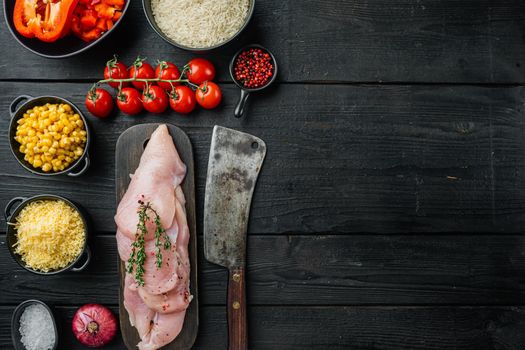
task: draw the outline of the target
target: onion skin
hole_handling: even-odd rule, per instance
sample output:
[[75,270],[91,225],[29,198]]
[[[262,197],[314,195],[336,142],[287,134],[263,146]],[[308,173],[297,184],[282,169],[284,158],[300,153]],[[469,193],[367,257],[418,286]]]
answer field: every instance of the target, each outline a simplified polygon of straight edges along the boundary
[[109,343],[116,335],[118,328],[117,320],[113,313],[106,307],[98,304],[86,304],[77,310],[73,318],[72,325],[72,329],[73,333],[79,342],[88,347],[102,347]]

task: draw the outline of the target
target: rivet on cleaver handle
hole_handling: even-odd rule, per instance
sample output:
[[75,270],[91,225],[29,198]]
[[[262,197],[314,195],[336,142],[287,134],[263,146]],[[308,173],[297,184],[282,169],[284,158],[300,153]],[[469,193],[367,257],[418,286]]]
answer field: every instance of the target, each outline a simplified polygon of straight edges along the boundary
[[214,126],[209,158],[206,186],[204,212],[204,248],[206,259],[212,262],[230,269],[245,266],[246,238],[247,227],[252,196],[255,186],[266,152],[266,145],[262,140],[252,135],[219,126]]

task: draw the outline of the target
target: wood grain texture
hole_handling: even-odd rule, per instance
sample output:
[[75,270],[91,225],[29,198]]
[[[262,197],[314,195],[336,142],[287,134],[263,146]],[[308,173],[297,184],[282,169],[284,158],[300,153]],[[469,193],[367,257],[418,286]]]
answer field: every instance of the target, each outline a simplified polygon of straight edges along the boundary
[[[523,305],[525,290],[523,279],[525,275],[525,236],[480,236],[466,235],[432,236],[427,235],[379,236],[361,235],[339,236],[252,236],[248,237],[247,298],[249,305],[459,305]],[[8,254],[0,254],[0,304],[17,304],[26,299],[35,298],[62,304],[75,304],[79,299],[106,304],[117,304],[119,287],[116,244],[113,236],[98,236],[89,242],[94,253],[92,262],[83,273],[70,272],[57,276],[40,276],[29,273],[18,266]],[[225,269],[207,262],[203,256],[201,239],[197,245],[199,249],[199,303],[203,305],[226,305],[228,274]],[[0,251],[7,253],[3,235],[0,239]]]
[[[249,311],[250,317],[250,349],[283,349],[300,350],[307,349],[322,350],[349,349],[366,350],[370,349],[383,350],[401,349],[408,350],[521,350],[525,342],[525,336],[522,331],[525,326],[525,309],[521,307],[445,307],[441,308],[413,307],[282,307],[251,307]],[[202,325],[200,335],[193,349],[225,349],[227,344],[225,307],[217,306],[202,307]],[[79,345],[69,329],[71,320],[76,307],[66,307],[60,306],[55,309],[63,330],[59,350],[80,350],[86,348]],[[12,350],[8,324],[14,306],[1,306],[0,311],[0,348],[4,350]],[[125,348],[119,336],[113,343],[103,349],[116,350]]]
[[[234,52],[244,44],[256,41],[274,51],[280,66],[279,80],[289,82],[321,81],[364,82],[493,82],[508,83],[525,82],[525,53],[524,28],[525,4],[520,0],[421,0],[416,2],[412,0],[296,1],[258,0],[252,22],[243,35],[226,48],[207,55],[217,65],[220,81],[229,80],[227,67]],[[106,61],[118,53],[129,65],[137,55],[147,56],[153,62],[158,59],[169,59],[182,66],[193,54],[177,49],[164,42],[148,25],[140,1],[133,0],[128,13],[117,31],[92,50],[68,60],[48,60],[29,53],[15,42],[5,25],[0,28],[0,41],[9,47],[0,58],[0,79],[46,79],[61,80],[100,79]]]
[[[168,129],[180,157],[186,167],[186,175],[181,185],[186,201],[185,205],[186,217],[190,234],[188,250],[190,263],[190,293],[194,297],[187,309],[182,330],[172,342],[164,346],[164,350],[173,350],[190,349],[194,343],[197,336],[199,321],[199,307],[198,282],[196,221],[195,208],[194,157],[191,142],[188,137],[180,128],[167,124]],[[126,191],[130,182],[130,174],[135,173],[146,144],[152,134],[160,124],[154,124],[150,123],[131,127],[120,135],[116,145],[115,158],[116,202],[119,203]],[[137,330],[130,324],[128,314],[124,304],[124,295],[126,268],[124,262],[117,258],[119,266],[120,285],[119,290],[119,303],[120,325],[123,338],[128,349],[135,349],[140,340]]]
[[248,332],[246,303],[246,285],[245,266],[236,268],[230,268],[229,273],[227,299],[228,337],[228,350],[248,350]]
[[[0,138],[0,157],[4,162],[0,170],[0,208],[14,196],[39,194],[51,190],[83,204],[92,216],[97,232],[113,232],[114,188],[112,181],[114,172],[113,157],[116,140],[119,134],[131,125],[147,122],[171,122],[183,127],[195,147],[197,213],[202,213],[206,171],[213,124],[217,124],[242,130],[261,137],[268,145],[268,154],[254,194],[248,234],[303,233],[452,233],[459,232],[482,233],[519,233],[525,225],[525,183],[522,176],[525,171],[525,125],[523,117],[525,94],[523,87],[427,86],[393,86],[291,85],[281,86],[254,97],[246,120],[237,120],[231,115],[239,92],[230,85],[224,87],[224,103],[217,111],[198,110],[188,118],[169,113],[158,116],[127,117],[120,115],[108,120],[88,119],[94,135],[91,152],[92,166],[86,175],[75,179],[64,177],[42,178],[29,174],[18,165],[10,153],[6,138]],[[83,101],[88,84],[49,84],[5,83],[0,86],[0,108],[5,110],[15,96],[30,91],[36,95],[50,93],[69,97],[84,110]],[[0,120],[0,129],[7,130],[8,118],[4,115]],[[198,233],[203,232],[199,218]]]

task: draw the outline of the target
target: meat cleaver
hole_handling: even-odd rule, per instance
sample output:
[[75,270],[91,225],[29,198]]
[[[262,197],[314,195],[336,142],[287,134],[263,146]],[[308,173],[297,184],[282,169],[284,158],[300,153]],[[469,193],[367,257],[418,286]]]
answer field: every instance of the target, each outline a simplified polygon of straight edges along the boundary
[[261,139],[249,134],[219,126],[214,126],[209,157],[204,208],[204,250],[206,259],[211,262],[228,268],[229,272],[227,306],[228,324],[229,350],[247,350],[247,326],[245,280],[246,250],[246,237],[249,214],[253,191],[266,153],[266,145]]

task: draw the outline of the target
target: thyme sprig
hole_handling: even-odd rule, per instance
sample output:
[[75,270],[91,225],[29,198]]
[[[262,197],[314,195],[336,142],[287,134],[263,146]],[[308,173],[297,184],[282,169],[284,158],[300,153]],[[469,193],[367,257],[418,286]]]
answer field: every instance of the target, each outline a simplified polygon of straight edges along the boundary
[[[144,201],[138,200],[139,206],[137,211],[139,220],[138,219],[137,230],[135,234],[135,240],[132,244],[132,249],[127,264],[127,272],[131,274],[135,267],[135,280],[140,286],[144,286],[144,281],[143,276],[145,271],[144,266],[144,262],[146,258],[145,245],[145,237],[148,232],[146,225],[146,222],[150,220],[150,216],[148,215],[148,211],[154,215],[155,233],[155,247],[156,267],[161,268],[163,258],[162,249],[167,250],[171,248],[171,242],[166,232],[161,223],[160,217],[154,208],[153,209],[150,203],[144,203]],[[162,244],[161,239],[165,241]]]

